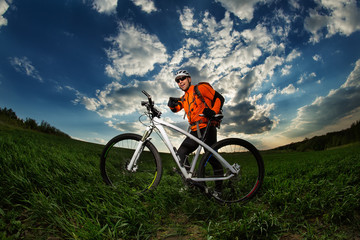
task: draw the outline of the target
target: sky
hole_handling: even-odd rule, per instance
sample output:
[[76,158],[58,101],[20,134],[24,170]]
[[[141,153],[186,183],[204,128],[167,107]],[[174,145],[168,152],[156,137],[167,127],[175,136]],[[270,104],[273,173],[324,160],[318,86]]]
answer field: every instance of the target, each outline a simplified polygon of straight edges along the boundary
[[[269,149],[333,131],[345,129],[360,119],[360,1],[352,0],[185,0],[180,1],[170,0],[0,0],[0,107],[12,108],[21,119],[32,118],[40,124],[43,120],[76,139],[104,144],[116,135],[127,132],[142,133],[145,128],[138,118],[145,112],[140,102],[146,99],[141,90],[149,92],[162,113],[162,118],[186,130],[187,122],[182,113],[172,113],[167,106],[168,97],[179,97],[183,95],[174,80],[174,73],[181,68],[190,71],[193,83],[208,82],[225,97],[224,119],[218,132],[219,138],[238,137],[248,140],[260,149]],[[183,138],[176,133],[169,132],[175,144],[179,144]],[[157,148],[162,148],[154,137]]]

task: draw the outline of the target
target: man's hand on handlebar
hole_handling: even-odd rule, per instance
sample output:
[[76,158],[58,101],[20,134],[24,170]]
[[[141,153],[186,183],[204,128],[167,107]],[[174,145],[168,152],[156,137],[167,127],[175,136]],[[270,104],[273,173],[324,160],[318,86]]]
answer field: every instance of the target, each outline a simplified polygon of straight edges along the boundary
[[182,99],[178,98],[170,97],[168,102],[168,106],[171,108],[174,108],[179,105],[179,101]]

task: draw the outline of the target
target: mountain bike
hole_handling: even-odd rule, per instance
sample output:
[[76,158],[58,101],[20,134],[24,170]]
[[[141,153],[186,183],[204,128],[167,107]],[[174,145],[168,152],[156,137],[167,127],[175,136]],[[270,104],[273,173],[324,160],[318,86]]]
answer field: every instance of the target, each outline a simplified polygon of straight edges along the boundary
[[[168,149],[177,166],[177,169],[187,185],[198,187],[204,193],[222,203],[244,203],[253,198],[258,192],[262,184],[264,177],[264,164],[261,156],[257,148],[247,141],[237,138],[227,138],[217,142],[213,146],[209,146],[200,139],[193,136],[188,132],[161,119],[161,113],[155,106],[155,104],[151,97],[145,90],[141,92],[147,96],[147,101],[141,101],[141,105],[147,108],[145,114],[149,120],[143,135],[129,133],[121,134],[111,139],[106,145],[102,153],[100,161],[100,168],[102,177],[106,184],[111,185],[115,187],[126,184],[135,193],[140,193],[153,189],[159,184],[162,174],[162,163],[160,155],[157,149],[151,141],[151,135],[155,129]],[[172,129],[179,133],[192,139],[200,145],[189,161],[189,166],[184,165],[180,160],[176,149],[171,142],[164,127]],[[214,115],[218,120],[222,115]]]

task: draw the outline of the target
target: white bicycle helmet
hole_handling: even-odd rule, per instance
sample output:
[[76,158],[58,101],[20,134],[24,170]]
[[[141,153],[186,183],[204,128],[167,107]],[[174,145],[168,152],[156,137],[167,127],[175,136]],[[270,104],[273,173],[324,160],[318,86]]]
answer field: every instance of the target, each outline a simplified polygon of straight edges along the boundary
[[185,70],[180,70],[178,71],[177,71],[175,75],[175,79],[180,78],[178,77],[188,76],[186,77],[191,77],[189,73]]

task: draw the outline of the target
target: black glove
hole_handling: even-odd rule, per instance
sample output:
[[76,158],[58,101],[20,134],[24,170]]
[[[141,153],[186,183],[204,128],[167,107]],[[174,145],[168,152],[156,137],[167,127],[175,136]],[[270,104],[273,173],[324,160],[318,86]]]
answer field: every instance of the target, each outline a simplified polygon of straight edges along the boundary
[[168,102],[168,106],[171,108],[174,108],[179,105],[180,98],[178,98],[170,97]]
[[204,109],[202,114],[204,114],[206,118],[211,119],[214,115],[215,117],[215,112],[209,108],[206,108]]

